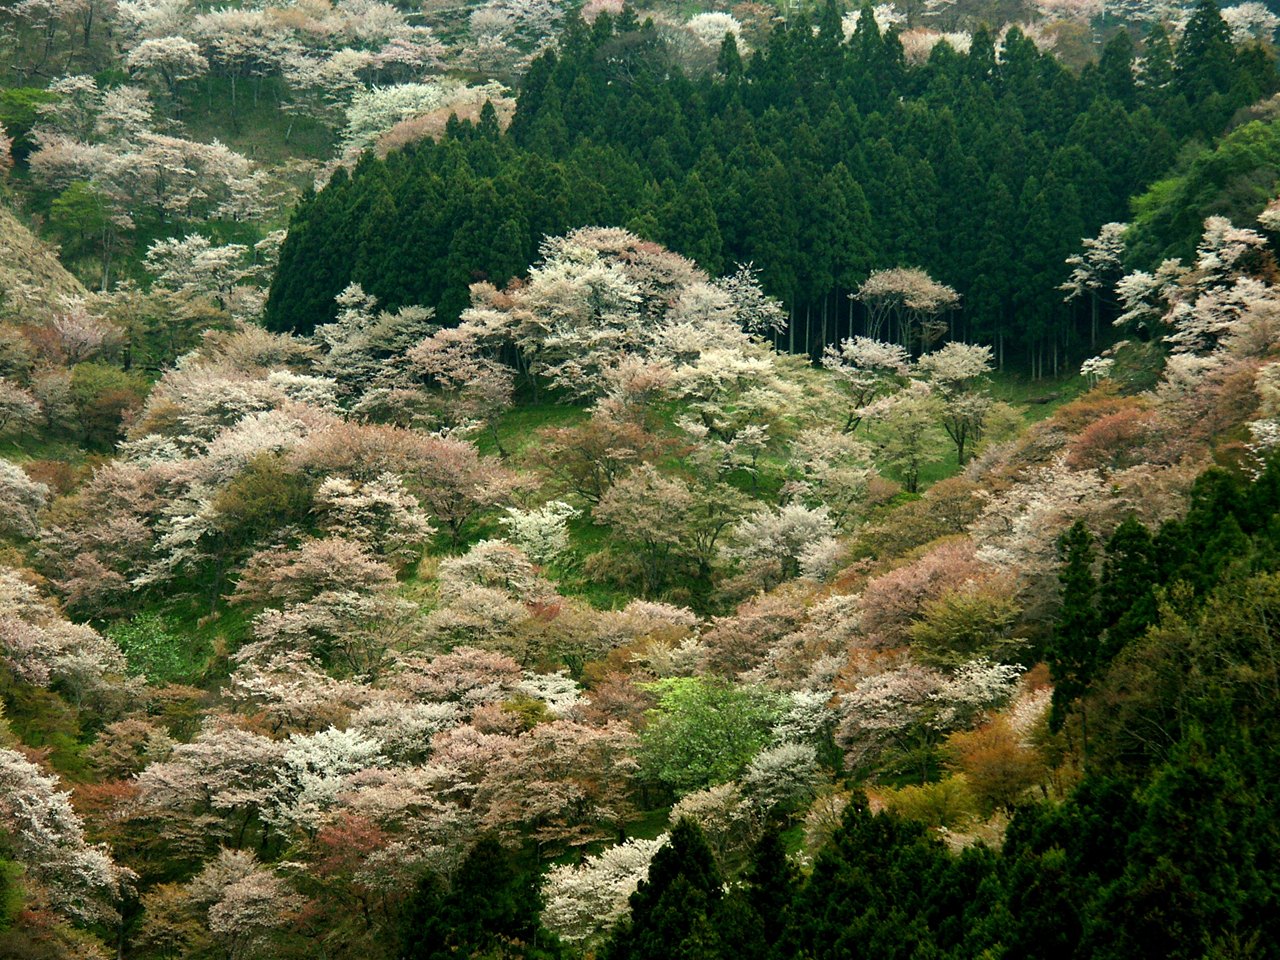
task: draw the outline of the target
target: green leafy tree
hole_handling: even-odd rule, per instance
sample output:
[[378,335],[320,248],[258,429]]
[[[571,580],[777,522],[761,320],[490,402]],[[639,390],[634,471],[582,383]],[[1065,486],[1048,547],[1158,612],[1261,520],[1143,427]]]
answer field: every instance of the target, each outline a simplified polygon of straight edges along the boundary
[[658,700],[641,734],[640,760],[646,775],[681,794],[733,779],[769,741],[771,727],[781,714],[782,705],[778,695],[758,687],[735,686],[722,680],[691,677],[662,679],[650,685]]

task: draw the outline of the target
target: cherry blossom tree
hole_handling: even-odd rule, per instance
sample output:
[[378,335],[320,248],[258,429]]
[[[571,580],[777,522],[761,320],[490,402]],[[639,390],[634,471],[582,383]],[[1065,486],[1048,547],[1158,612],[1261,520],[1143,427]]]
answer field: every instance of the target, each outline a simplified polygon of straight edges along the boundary
[[13,673],[24,681],[36,686],[57,686],[72,703],[93,698],[100,710],[118,710],[134,690],[121,682],[126,671],[124,657],[116,645],[89,626],[70,623],[11,567],[0,567],[0,653]]
[[732,529],[726,551],[730,557],[748,565],[765,563],[777,567],[779,579],[789,579],[798,575],[801,555],[816,543],[831,538],[837,530],[826,507],[811,509],[799,503],[792,503],[777,509],[762,509],[751,514]]
[[832,373],[847,399],[848,406],[843,428],[845,432],[856,431],[864,416],[866,408],[874,401],[893,392],[903,385],[911,370],[910,354],[905,347],[875,340],[868,337],[855,337],[843,341],[838,345],[825,346],[822,362],[823,366]]
[[966,451],[981,438],[992,401],[984,386],[993,363],[991,347],[952,342],[937,350],[922,357],[917,366],[932,387],[940,402],[942,425],[956,446],[958,464],[966,463]]
[[641,881],[647,878],[649,864],[657,850],[666,843],[666,834],[652,840],[634,838],[607,848],[598,854],[589,856],[580,864],[569,864],[552,867],[543,878],[542,894],[545,904],[542,914],[542,923],[568,942],[590,942],[610,929],[627,911],[629,898]]
[[234,117],[238,105],[238,80],[259,77],[278,72],[284,59],[296,49],[296,41],[279,30],[264,10],[221,8],[198,14],[192,24],[190,34],[198,43],[212,70],[229,78],[231,82],[231,104]]
[[595,519],[614,528],[619,536],[636,544],[643,565],[645,582],[649,589],[656,589],[665,581],[668,564],[681,545],[684,536],[678,524],[692,507],[693,497],[687,486],[677,479],[663,477],[656,469],[646,463],[610,488],[593,511]]
[[196,43],[180,35],[145,39],[130,51],[126,62],[131,71],[154,75],[163,82],[170,97],[176,99],[180,82],[200,76],[208,71],[209,64]]
[[785,742],[764,749],[751,760],[741,778],[743,795],[747,800],[758,808],[764,817],[779,817],[811,800],[818,784],[819,770],[816,749],[808,743]]
[[481,290],[478,294],[489,301],[464,313],[464,320],[507,333],[521,352],[526,369],[575,397],[589,398],[602,394],[604,371],[627,353],[639,353],[645,332],[640,290],[620,265],[609,262],[584,245],[579,256],[572,248],[544,246],[544,263],[530,269],[529,281],[511,296],[511,305],[500,312],[496,297]]
[[335,802],[347,775],[386,763],[376,741],[354,730],[330,729],[309,734],[291,733],[276,773],[276,782],[271,786],[267,820],[279,826],[314,829],[319,826],[323,811]]
[[835,524],[847,530],[871,504],[893,494],[885,491],[876,492],[876,475],[873,465],[873,449],[870,445],[846,433],[838,433],[822,429],[810,429],[799,433],[792,445],[788,466],[791,476],[783,491],[794,499],[826,508]]
[[1168,309],[1170,301],[1175,298],[1180,283],[1189,271],[1179,260],[1167,259],[1161,263],[1154,273],[1145,271],[1134,271],[1121,278],[1115,286],[1122,310],[1114,322],[1114,326],[1142,330],[1151,330],[1157,327]]
[[37,515],[45,505],[49,490],[47,485],[33,480],[18,465],[7,459],[0,458],[0,535],[28,538],[35,536],[38,530]]
[[30,878],[39,884],[47,893],[54,908],[67,917],[80,923],[113,922],[118,918],[118,904],[131,874],[115,865],[105,848],[88,843],[82,821],[71,805],[69,795],[59,789],[59,783],[16,750],[0,749],[0,821],[6,829],[11,846]]
[[305,653],[294,651],[246,661],[232,675],[227,695],[231,700],[260,713],[272,731],[313,731],[346,719],[352,711],[366,704],[370,698],[369,687],[358,682],[335,679],[324,671],[320,663]]
[[418,699],[457,704],[467,713],[484,704],[506,700],[524,679],[519,665],[508,656],[467,646],[458,646],[447,652],[430,657],[417,654],[399,656],[397,668],[387,676],[385,684]]
[[1083,252],[1067,257],[1066,266],[1073,268],[1069,279],[1059,288],[1067,294],[1066,300],[1070,301],[1087,295],[1090,300],[1091,330],[1091,343],[1095,343],[1098,335],[1099,309],[1106,292],[1112,289],[1122,273],[1125,250],[1125,237],[1129,224],[1115,222],[1104,224],[1096,238],[1085,238],[1082,242]]
[[183,238],[171,238],[154,241],[148,249],[143,262],[144,266],[163,287],[180,294],[209,296],[223,309],[227,308],[234,286],[254,274],[253,266],[247,262],[249,251],[246,245],[235,243],[216,246],[200,234],[190,234]]
[[195,10],[189,0],[121,0],[118,6],[119,26],[128,41],[139,42],[145,39],[179,36],[194,18]]
[[734,272],[712,282],[713,286],[724,293],[731,303],[735,318],[748,333],[763,335],[780,331],[785,328],[787,320],[785,311],[780,301],[767,295],[760,285],[758,272],[752,263],[738,264]]
[[337,537],[307,540],[294,550],[286,551],[271,549],[259,552],[247,565],[236,588],[236,597],[242,602],[250,603],[272,601],[303,602],[338,584],[345,589],[370,591],[394,583],[394,574],[388,566],[374,557],[362,544]]
[[1255,0],[1246,0],[1246,2],[1224,7],[1221,11],[1222,17],[1230,29],[1232,41],[1237,44],[1243,43],[1251,39],[1257,39],[1270,42],[1274,37],[1275,31],[1280,25],[1280,18],[1264,4]]
[[1035,9],[1040,15],[1050,20],[1058,19],[1081,22],[1087,24],[1097,17],[1103,15],[1105,5],[1103,0],[1036,0]]
[[332,377],[349,393],[358,397],[371,389],[382,376],[396,382],[393,364],[412,347],[419,343],[435,329],[432,310],[416,307],[407,307],[394,311],[377,310],[377,300],[353,282],[336,297],[338,311],[334,321],[316,328],[314,335],[325,351],[317,366],[319,372]]
[[432,411],[441,423],[451,427],[465,427],[480,423],[486,424],[498,450],[505,455],[496,426],[497,419],[512,405],[513,375],[511,368],[497,360],[484,346],[482,330],[470,323],[443,329],[426,338],[406,355],[410,369],[425,380],[432,399]]
[[205,911],[209,932],[231,960],[241,960],[254,956],[271,942],[271,934],[287,926],[304,902],[273,869],[258,863],[251,852],[223,848],[187,886],[187,893],[193,906]]
[[925,725],[946,679],[938,671],[910,662],[905,663],[861,679],[851,691],[841,697],[842,720],[837,731],[837,742],[846,750],[846,762],[853,768],[864,767],[890,746],[906,747],[919,737],[929,738]]
[[73,300],[66,303],[50,317],[46,327],[58,360],[70,366],[104,354],[111,354],[123,341],[123,331],[109,320],[93,314],[84,300]]
[[357,155],[374,144],[378,138],[401,122],[440,110],[456,111],[468,103],[482,104],[486,100],[498,100],[505,94],[505,88],[494,82],[471,88],[457,79],[441,78],[430,82],[407,83],[361,90],[353,96],[346,112],[346,125],[342,142],[344,152]]
[[501,519],[510,537],[530,559],[537,563],[550,563],[562,556],[569,549],[568,521],[579,515],[580,511],[563,501],[553,500],[534,510],[523,510],[513,507],[507,507],[507,516]]
[[281,606],[262,611],[254,620],[255,643],[244,646],[237,654],[237,660],[262,659],[274,653],[305,651],[314,653],[333,668],[349,675],[374,676],[381,668],[389,647],[405,639],[408,620],[417,608],[412,602],[394,596],[394,573],[392,568],[367,552],[363,545],[335,538],[306,541],[295,551],[264,551],[250,558],[232,600],[239,603],[269,598]]
[[6,179],[13,167],[12,146],[12,139],[7,133],[2,123],[0,123],[0,180]]
[[862,633],[872,642],[881,646],[900,646],[908,641],[910,628],[919,618],[925,604],[946,592],[971,582],[983,582],[994,574],[993,568],[976,557],[974,543],[953,539],[939,544],[912,561],[869,580],[862,592],[860,600]]
[[321,514],[323,526],[333,535],[364,546],[375,554],[401,564],[410,563],[435,533],[417,498],[407,491],[400,476],[387,472],[372,480],[360,483],[337,477],[330,477],[321,484],[315,494],[316,511]]
[[903,58],[909,63],[917,65],[927,63],[935,47],[941,43],[945,43],[958,53],[967,54],[972,46],[972,35],[964,31],[940,32],[936,30],[924,28],[917,28],[903,32],[898,36],[903,47]]
[[[485,826],[502,832],[531,831],[538,841],[552,850],[581,845],[614,835],[633,811],[629,799],[636,770],[634,733],[619,723],[599,728],[566,719],[536,724],[531,729],[515,737],[493,735],[496,751],[484,764],[473,801]],[[455,729],[441,739],[463,732]]]
[[[773,355],[745,329],[765,331],[777,325],[778,306],[763,295],[748,266],[724,282],[713,283],[692,262],[621,229],[585,228],[543,242],[540,262],[530,269],[529,278],[500,291],[484,283],[472,287],[472,306],[463,314],[463,321],[485,331],[486,337],[510,340],[519,351],[521,371],[542,378],[576,399],[599,399],[616,386],[613,370],[630,359],[642,358],[656,365],[666,363],[673,368],[672,386],[692,403],[705,421],[749,399],[759,407],[767,378],[775,373]],[[753,395],[748,386],[762,387]]]
[[874,271],[851,297],[863,303],[868,312],[868,337],[878,341],[886,333],[906,349],[928,348],[946,334],[948,326],[939,316],[959,305],[959,295],[951,288],[932,279],[922,269],[898,268]]
[[671,449],[671,445],[639,424],[596,413],[583,423],[572,427],[548,427],[539,431],[530,459],[555,485],[559,491],[576,495],[591,504],[598,504],[614,484],[634,468],[642,464],[655,462]]
[[36,424],[41,412],[40,404],[31,392],[0,376],[0,436],[11,436],[20,434]]
[[438,572],[441,595],[446,601],[458,597],[473,586],[498,590],[513,596],[534,601],[548,598],[553,592],[551,585],[540,576],[528,557],[519,548],[500,540],[484,540],[475,544],[462,556],[450,557],[442,561]]

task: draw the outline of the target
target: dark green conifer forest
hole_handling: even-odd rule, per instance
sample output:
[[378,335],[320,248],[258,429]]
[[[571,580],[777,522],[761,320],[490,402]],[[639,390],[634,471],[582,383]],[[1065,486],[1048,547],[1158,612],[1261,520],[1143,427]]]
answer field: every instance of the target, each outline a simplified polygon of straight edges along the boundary
[[[1280,87],[1274,60],[1258,48],[1233,48],[1214,4],[1201,4],[1175,48],[1158,31],[1144,40],[1147,57],[1169,60],[1135,77],[1135,45],[1126,31],[1109,39],[1097,63],[1076,74],[1013,29],[997,63],[991,34],[979,29],[966,55],[940,42],[925,65],[908,67],[895,34],[882,35],[869,14],[845,43],[835,0],[811,21],[802,16],[744,62],[728,39],[719,72],[690,80],[668,61],[652,27],[631,11],[570,25],[558,48],[537,59],[521,83],[514,120],[504,135],[491,115],[454,127],[440,144],[429,142],[339,171],[320,193],[304,198],[294,216],[266,311],[271,329],[305,332],[333,317],[333,297],[356,281],[386,305],[435,304],[440,320],[452,322],[467,304],[467,286],[480,279],[502,286],[535,258],[539,240],[581,226],[617,223],[688,256],[714,274],[748,261],[760,268],[764,289],[784,302],[792,318],[786,347],[820,353],[822,344],[863,331],[862,318],[848,298],[876,267],[918,266],[963,294],[957,335],[998,345],[1002,357],[1054,374],[1090,345],[1087,319],[1062,302],[1062,262],[1106,222],[1129,220],[1129,204],[1181,158],[1203,150],[1239,111]],[[1160,256],[1190,251],[1206,212],[1180,197],[1175,213],[1147,211],[1137,244]],[[1235,200],[1244,215],[1255,215],[1268,198],[1265,188]],[[1274,138],[1256,128],[1236,135]],[[1274,165],[1280,150],[1262,147]]]

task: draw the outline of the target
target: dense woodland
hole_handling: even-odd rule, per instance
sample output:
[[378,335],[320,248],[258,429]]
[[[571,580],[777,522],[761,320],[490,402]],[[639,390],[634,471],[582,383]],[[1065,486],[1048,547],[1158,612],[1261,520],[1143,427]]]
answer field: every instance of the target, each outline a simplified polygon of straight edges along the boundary
[[18,960],[480,960],[895,958],[1255,958],[1276,956],[1280,939],[1280,115],[1274,37],[1280,18],[1259,3],[906,2],[861,8],[743,3],[730,8],[490,0],[464,8],[345,0],[215,8],[172,0],[25,0],[0,9],[0,954]]
[[[979,29],[965,55],[940,41],[924,63],[907,64],[897,33],[881,34],[868,6],[849,42],[842,42],[840,13],[830,0],[813,29],[803,16],[744,62],[731,36],[720,51],[717,71],[689,80],[667,59],[652,23],[641,25],[632,12],[572,26],[558,48],[535,60],[521,87],[511,127],[504,135],[492,110],[444,139],[364,161],[300,204],[266,308],[272,329],[306,331],[334,314],[333,297],[355,280],[387,305],[430,304],[449,323],[465,308],[469,283],[485,278],[500,286],[523,272],[542,237],[593,224],[617,224],[680,251],[715,275],[743,262],[758,265],[765,290],[785,302],[791,318],[782,340],[790,350],[820,354],[823,345],[866,330],[850,299],[874,268],[916,266],[960,292],[963,306],[953,325],[955,335],[1017,352],[1018,361],[1056,373],[1097,338],[1086,314],[1062,303],[1062,263],[1106,223],[1129,219],[1129,200],[1158,180],[1181,153],[1185,163],[1240,110],[1277,90],[1275,61],[1258,45],[1234,49],[1218,12],[1204,7],[1174,44],[1159,24],[1137,45],[1126,30],[1111,37],[1096,63],[1076,73],[1013,28],[996,57],[992,36]],[[1165,217],[1152,210],[1137,242],[1157,257],[1190,254],[1203,220]],[[1230,214],[1255,216],[1267,201],[1268,181],[1229,198]]]

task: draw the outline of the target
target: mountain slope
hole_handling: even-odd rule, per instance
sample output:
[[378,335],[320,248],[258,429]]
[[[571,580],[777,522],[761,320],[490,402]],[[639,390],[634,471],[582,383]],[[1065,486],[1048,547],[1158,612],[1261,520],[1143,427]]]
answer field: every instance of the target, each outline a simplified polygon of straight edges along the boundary
[[24,313],[41,311],[57,305],[62,298],[83,296],[86,292],[82,284],[61,265],[54,248],[40,240],[6,207],[0,206],[0,309],[19,311]]

